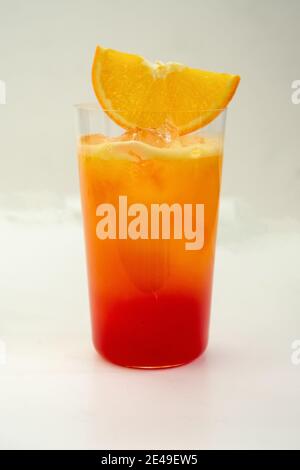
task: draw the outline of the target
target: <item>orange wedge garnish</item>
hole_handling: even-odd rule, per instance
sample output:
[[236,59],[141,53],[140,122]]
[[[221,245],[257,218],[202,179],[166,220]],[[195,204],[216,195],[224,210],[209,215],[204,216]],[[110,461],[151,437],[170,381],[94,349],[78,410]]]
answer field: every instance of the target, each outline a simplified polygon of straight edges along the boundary
[[240,80],[239,76],[222,73],[216,73],[195,69],[173,62],[163,63],[159,62],[151,63],[140,56],[108,49],[98,46],[96,50],[92,70],[92,78],[94,90],[99,102],[108,115],[119,125],[125,129],[136,128],[159,128],[168,123],[175,126],[180,134],[185,134],[200,128],[212,121],[229,103],[235,92]]

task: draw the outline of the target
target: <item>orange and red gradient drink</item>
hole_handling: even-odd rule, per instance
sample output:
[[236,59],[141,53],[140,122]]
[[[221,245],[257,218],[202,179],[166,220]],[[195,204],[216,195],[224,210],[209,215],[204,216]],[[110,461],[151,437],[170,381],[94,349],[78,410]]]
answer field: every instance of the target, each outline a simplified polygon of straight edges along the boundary
[[[89,124],[95,121],[93,108],[79,107],[81,130],[78,146],[78,153],[82,202],[85,231],[93,339],[96,350],[113,363],[129,367],[148,368],[162,368],[184,364],[198,357],[207,347],[210,312],[215,246],[222,163],[224,113],[213,123],[212,132],[184,135],[163,135],[148,131],[120,131],[119,136],[108,137],[96,132],[95,126]],[[126,196],[128,205],[143,204],[151,215],[151,205],[155,204],[204,205],[204,243],[201,249],[186,250],[186,238],[176,239],[171,235],[174,231],[174,218],[170,217],[170,239],[142,239],[120,238],[117,233],[115,238],[100,239],[97,235],[97,225],[100,219],[96,209],[101,204],[106,203],[118,208],[120,196]]]
[[87,256],[93,339],[97,351],[114,363],[128,367],[147,368],[164,368],[184,364],[198,357],[207,347],[219,198],[220,193],[225,109],[234,95],[240,80],[240,76],[191,68],[177,62],[150,62],[141,56],[97,46],[92,67],[92,84],[99,106],[78,106],[79,132],[78,153]]

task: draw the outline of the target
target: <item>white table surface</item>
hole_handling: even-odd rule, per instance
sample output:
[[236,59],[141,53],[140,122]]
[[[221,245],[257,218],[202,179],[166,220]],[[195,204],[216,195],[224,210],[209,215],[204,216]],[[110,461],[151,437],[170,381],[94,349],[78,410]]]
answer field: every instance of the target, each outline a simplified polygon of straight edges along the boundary
[[[61,211],[56,210],[39,213],[10,211],[1,214],[0,313],[0,339],[2,346],[2,363],[0,367],[0,449],[58,448],[77,449],[141,449],[288,448],[300,448],[300,367],[291,363],[291,343],[300,337],[299,265],[300,255],[299,223],[289,219],[279,222],[256,218],[251,210],[239,210],[229,201],[222,213],[216,262],[210,341],[208,350],[202,358],[184,367],[159,371],[142,371],[126,369],[109,364],[96,354],[91,346],[82,230],[77,212],[67,206]],[[6,361],[3,352],[4,345],[6,349]]]

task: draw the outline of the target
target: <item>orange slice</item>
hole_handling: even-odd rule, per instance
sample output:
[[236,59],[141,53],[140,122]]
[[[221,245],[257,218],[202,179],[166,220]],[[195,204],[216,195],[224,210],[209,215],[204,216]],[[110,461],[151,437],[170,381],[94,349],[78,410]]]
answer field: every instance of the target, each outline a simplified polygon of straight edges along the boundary
[[200,128],[212,121],[229,103],[235,92],[240,80],[239,76],[222,73],[209,72],[191,68],[175,62],[162,63],[162,62],[151,63],[139,56],[97,46],[92,69],[92,77],[93,87],[98,100],[105,111],[117,124],[126,129],[135,128],[159,128],[169,124],[176,126],[179,134],[185,134]]

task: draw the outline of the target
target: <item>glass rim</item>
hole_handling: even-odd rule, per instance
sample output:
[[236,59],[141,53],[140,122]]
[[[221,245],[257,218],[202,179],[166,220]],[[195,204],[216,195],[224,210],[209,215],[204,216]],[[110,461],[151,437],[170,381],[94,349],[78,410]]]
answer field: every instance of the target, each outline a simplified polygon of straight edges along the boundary
[[[124,109],[108,108],[102,108],[100,104],[96,102],[82,102],[80,103],[75,103],[72,107],[78,110],[95,111],[101,111],[109,113],[113,111],[116,112],[122,112]],[[206,112],[210,111],[211,112],[217,112],[220,114],[228,109],[227,105],[226,107],[222,108],[202,108],[195,110],[190,109],[186,110],[174,111],[174,109],[170,109],[158,111],[149,111],[146,109],[140,113],[159,114],[171,112],[175,112],[176,114],[187,113],[193,113],[201,111]]]

